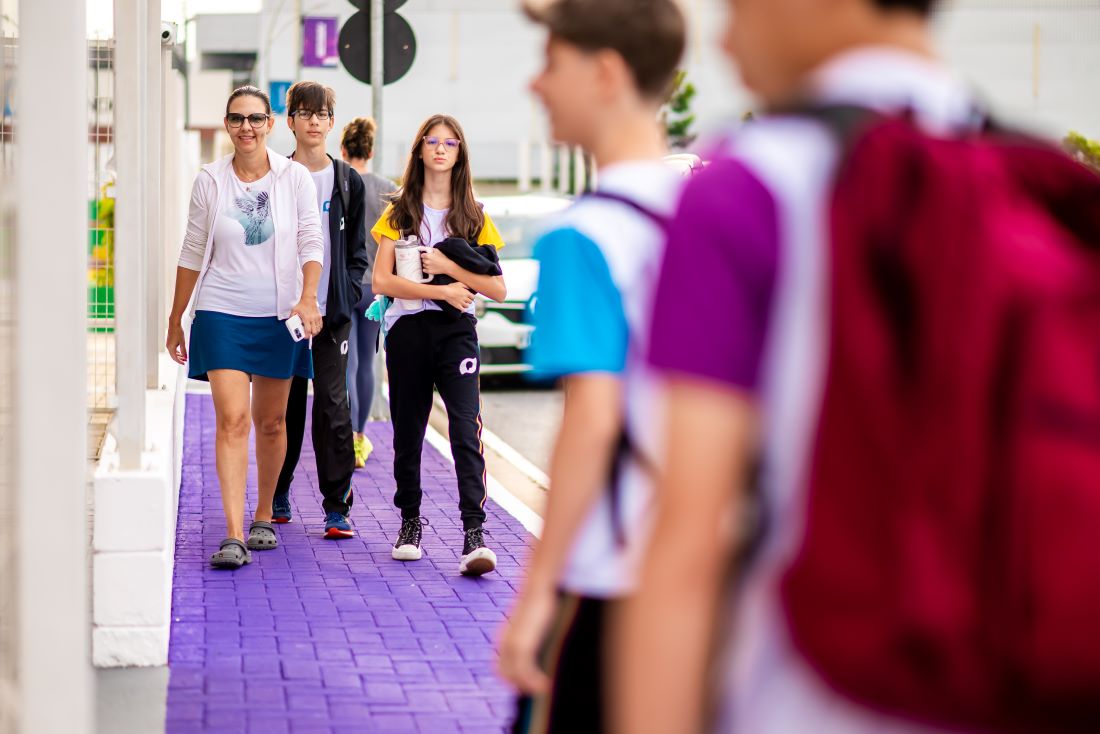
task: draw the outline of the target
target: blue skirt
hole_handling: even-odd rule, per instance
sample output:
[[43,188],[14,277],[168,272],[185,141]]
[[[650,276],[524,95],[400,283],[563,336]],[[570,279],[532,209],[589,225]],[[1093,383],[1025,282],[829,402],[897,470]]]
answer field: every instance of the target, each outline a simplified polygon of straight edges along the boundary
[[206,381],[210,370],[226,369],[244,372],[250,375],[278,379],[288,379],[295,376],[313,379],[312,357],[308,340],[295,343],[284,323],[275,317],[243,317],[211,311],[197,311],[192,323],[188,357],[189,378]]

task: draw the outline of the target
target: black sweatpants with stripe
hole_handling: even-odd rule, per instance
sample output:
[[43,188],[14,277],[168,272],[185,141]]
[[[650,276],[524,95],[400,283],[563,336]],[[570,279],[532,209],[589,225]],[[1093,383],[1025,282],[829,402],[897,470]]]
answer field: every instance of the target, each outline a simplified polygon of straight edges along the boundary
[[480,355],[475,318],[465,314],[458,317],[438,311],[425,312],[400,318],[389,332],[386,342],[386,360],[389,378],[390,408],[394,434],[394,476],[396,484],[395,503],[405,520],[419,516],[422,499],[421,474],[421,455],[433,399],[433,387],[438,390],[447,410],[451,445],[458,483],[460,513],[465,530],[480,527],[486,519],[484,507],[487,496],[484,459],[481,438],[482,425],[479,387]]
[[[321,332],[313,338],[314,394],[312,417],[312,439],[315,452],[319,487],[322,494],[324,511],[349,515],[354,501],[352,486],[354,467],[354,450],[347,382],[348,346],[351,323],[346,324],[336,330],[331,329],[326,318]],[[293,377],[286,415],[287,437],[287,452],[275,492],[276,497],[287,497],[299,459],[305,431],[308,383],[305,378]]]

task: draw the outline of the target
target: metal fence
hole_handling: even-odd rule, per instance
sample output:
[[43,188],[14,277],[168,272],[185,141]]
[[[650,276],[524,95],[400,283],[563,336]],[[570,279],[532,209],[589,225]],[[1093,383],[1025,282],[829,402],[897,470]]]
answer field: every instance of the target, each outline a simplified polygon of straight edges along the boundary
[[[14,367],[11,348],[0,348],[0,734],[13,734],[17,730],[19,680],[16,659],[18,621],[15,617],[18,594],[17,582],[15,530],[14,433],[13,424]],[[14,317],[14,236],[16,208],[10,184],[14,164],[13,113],[11,101],[16,75],[16,28],[10,19],[14,13],[16,0],[0,0],[0,344],[12,345]]]
[[117,406],[115,358],[115,192],[114,139],[114,42],[110,39],[94,39],[89,41],[89,136],[88,249],[87,285],[88,353],[89,456],[92,461],[98,458],[110,421]]

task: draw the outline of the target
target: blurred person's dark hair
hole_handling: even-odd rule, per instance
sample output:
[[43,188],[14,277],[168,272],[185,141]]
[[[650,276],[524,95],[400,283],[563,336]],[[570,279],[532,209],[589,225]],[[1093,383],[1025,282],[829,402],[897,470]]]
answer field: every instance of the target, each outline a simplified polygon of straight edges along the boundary
[[523,0],[523,10],[529,18],[547,28],[552,36],[589,52],[610,49],[619,54],[631,71],[638,89],[644,96],[661,100],[669,93],[686,45],[686,20],[677,0]]
[[349,158],[366,160],[372,157],[378,124],[371,118],[357,117],[345,126],[342,133],[341,144]]
[[314,81],[300,81],[291,86],[287,93],[287,110],[291,113],[301,110],[309,112],[318,112],[326,109],[330,115],[334,115],[335,101],[335,93],[333,89]]
[[226,104],[226,115],[228,116],[232,103],[237,99],[244,96],[251,96],[259,99],[264,103],[266,112],[269,116],[272,112],[270,99],[267,93],[256,87],[247,85],[235,89],[230,95]]
[[940,2],[940,0],[873,0],[878,7],[889,10],[895,9],[902,10],[910,10],[915,11],[923,15],[929,15],[932,11]]

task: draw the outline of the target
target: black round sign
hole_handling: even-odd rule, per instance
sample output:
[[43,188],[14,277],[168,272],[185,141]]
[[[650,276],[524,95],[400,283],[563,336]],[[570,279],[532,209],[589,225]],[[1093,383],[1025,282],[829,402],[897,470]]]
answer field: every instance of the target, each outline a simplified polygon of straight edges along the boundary
[[[416,40],[411,26],[402,16],[388,11],[403,4],[405,0],[387,0],[385,8],[387,12],[384,17],[384,84],[390,84],[402,78],[411,68],[416,52]],[[371,28],[370,17],[367,12],[360,12],[353,15],[342,28],[339,37],[339,55],[342,64],[351,75],[363,83],[371,84]],[[368,0],[361,0],[352,4],[360,6],[369,4]]]
[[[390,13],[396,11],[397,9],[406,4],[407,0],[384,0],[384,13]],[[366,12],[370,11],[371,0],[349,0],[350,4]]]

